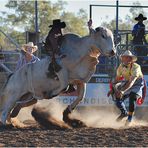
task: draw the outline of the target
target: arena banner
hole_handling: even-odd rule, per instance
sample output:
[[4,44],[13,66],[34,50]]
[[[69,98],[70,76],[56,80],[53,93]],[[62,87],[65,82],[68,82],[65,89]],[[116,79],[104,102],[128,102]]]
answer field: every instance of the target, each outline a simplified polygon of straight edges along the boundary
[[[94,76],[96,77],[92,77],[88,84],[87,82],[86,90],[86,94],[84,98],[80,103],[79,106],[110,106],[114,104],[114,100],[113,102],[111,95],[110,97],[107,97],[107,94],[109,90],[109,84],[110,78],[106,77],[100,77]],[[58,100],[58,101],[62,103],[67,105],[72,103],[77,97],[77,93],[75,90],[75,92],[67,94],[63,94],[55,98]],[[148,106],[148,93],[146,95],[146,97],[144,103],[140,106]],[[148,76],[145,76],[145,78],[148,87],[148,85]],[[125,103],[128,107],[128,99],[126,99]],[[147,93],[148,92],[148,88],[147,86]]]
[[[82,106],[90,106],[107,105],[111,105],[113,103],[111,98],[109,98],[107,97],[107,93],[109,89],[109,88],[108,84],[107,84],[88,83],[86,87],[86,93],[85,98],[81,101],[79,105]],[[58,97],[56,97],[59,101],[60,102],[66,104],[71,104],[77,97],[77,93],[74,93],[70,94],[64,94]]]

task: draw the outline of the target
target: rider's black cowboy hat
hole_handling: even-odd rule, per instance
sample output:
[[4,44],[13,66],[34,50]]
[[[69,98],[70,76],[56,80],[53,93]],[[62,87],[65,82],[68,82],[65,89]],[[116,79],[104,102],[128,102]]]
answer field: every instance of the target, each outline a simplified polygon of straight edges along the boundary
[[53,25],[48,26],[50,27],[55,28],[65,28],[66,26],[65,22],[61,22],[61,20],[60,19],[57,19],[53,20]]
[[147,17],[144,17],[143,14],[139,14],[139,15],[140,16],[136,17],[135,18],[136,21],[143,20],[147,20]]

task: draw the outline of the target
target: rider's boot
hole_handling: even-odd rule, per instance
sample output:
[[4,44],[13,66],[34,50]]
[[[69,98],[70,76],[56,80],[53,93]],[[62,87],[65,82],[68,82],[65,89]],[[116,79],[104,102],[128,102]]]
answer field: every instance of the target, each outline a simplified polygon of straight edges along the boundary
[[47,76],[51,78],[57,78],[57,76],[55,72],[53,62],[51,62],[48,67],[48,69]]
[[54,71],[57,73],[63,68],[55,61],[53,63]]
[[58,73],[62,68],[56,61],[55,57],[55,53],[52,58],[52,60],[50,64],[49,65],[48,69],[49,73],[48,71],[47,76],[53,78],[57,78],[57,74],[55,73]]

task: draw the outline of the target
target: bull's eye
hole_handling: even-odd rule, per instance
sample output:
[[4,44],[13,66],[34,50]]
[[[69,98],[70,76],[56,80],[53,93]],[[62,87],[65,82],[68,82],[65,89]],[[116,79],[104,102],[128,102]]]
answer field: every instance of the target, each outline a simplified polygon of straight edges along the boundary
[[102,34],[102,38],[106,39],[105,35]]

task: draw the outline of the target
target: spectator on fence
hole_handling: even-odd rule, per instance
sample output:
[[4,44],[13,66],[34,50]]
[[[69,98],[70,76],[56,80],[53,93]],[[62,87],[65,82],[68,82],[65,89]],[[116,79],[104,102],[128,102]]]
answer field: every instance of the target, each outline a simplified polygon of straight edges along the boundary
[[[33,42],[28,42],[30,43],[24,44],[22,47],[20,60],[19,58],[16,68],[16,70],[19,70],[20,69],[27,64],[34,63],[38,61],[40,61],[40,59],[32,54],[36,51],[37,51],[38,47],[33,44]],[[29,105],[33,105],[33,104],[37,103],[37,100],[32,97],[32,98],[29,99],[32,100],[24,103],[17,103],[14,109],[11,114],[11,116],[12,118],[17,116],[17,115],[21,109],[21,108],[25,107]]]
[[[133,40],[133,44],[135,47],[134,46],[135,52],[137,55],[138,56],[144,56],[146,53],[146,48],[140,45],[143,45],[147,43],[145,37],[145,25],[143,23],[144,20],[147,20],[147,17],[144,17],[143,14],[139,14],[139,16],[134,19],[137,21],[138,21],[138,23],[134,25],[132,32]],[[139,45],[141,46],[138,46]]]
[[29,42],[29,43],[23,45],[22,48],[21,52],[22,52],[20,59],[19,59],[17,64],[16,69],[17,70],[21,68],[25,65],[31,63],[35,63],[36,61],[40,61],[40,59],[32,54],[36,51],[37,51],[38,47],[37,49],[37,46],[34,45],[33,42]]

